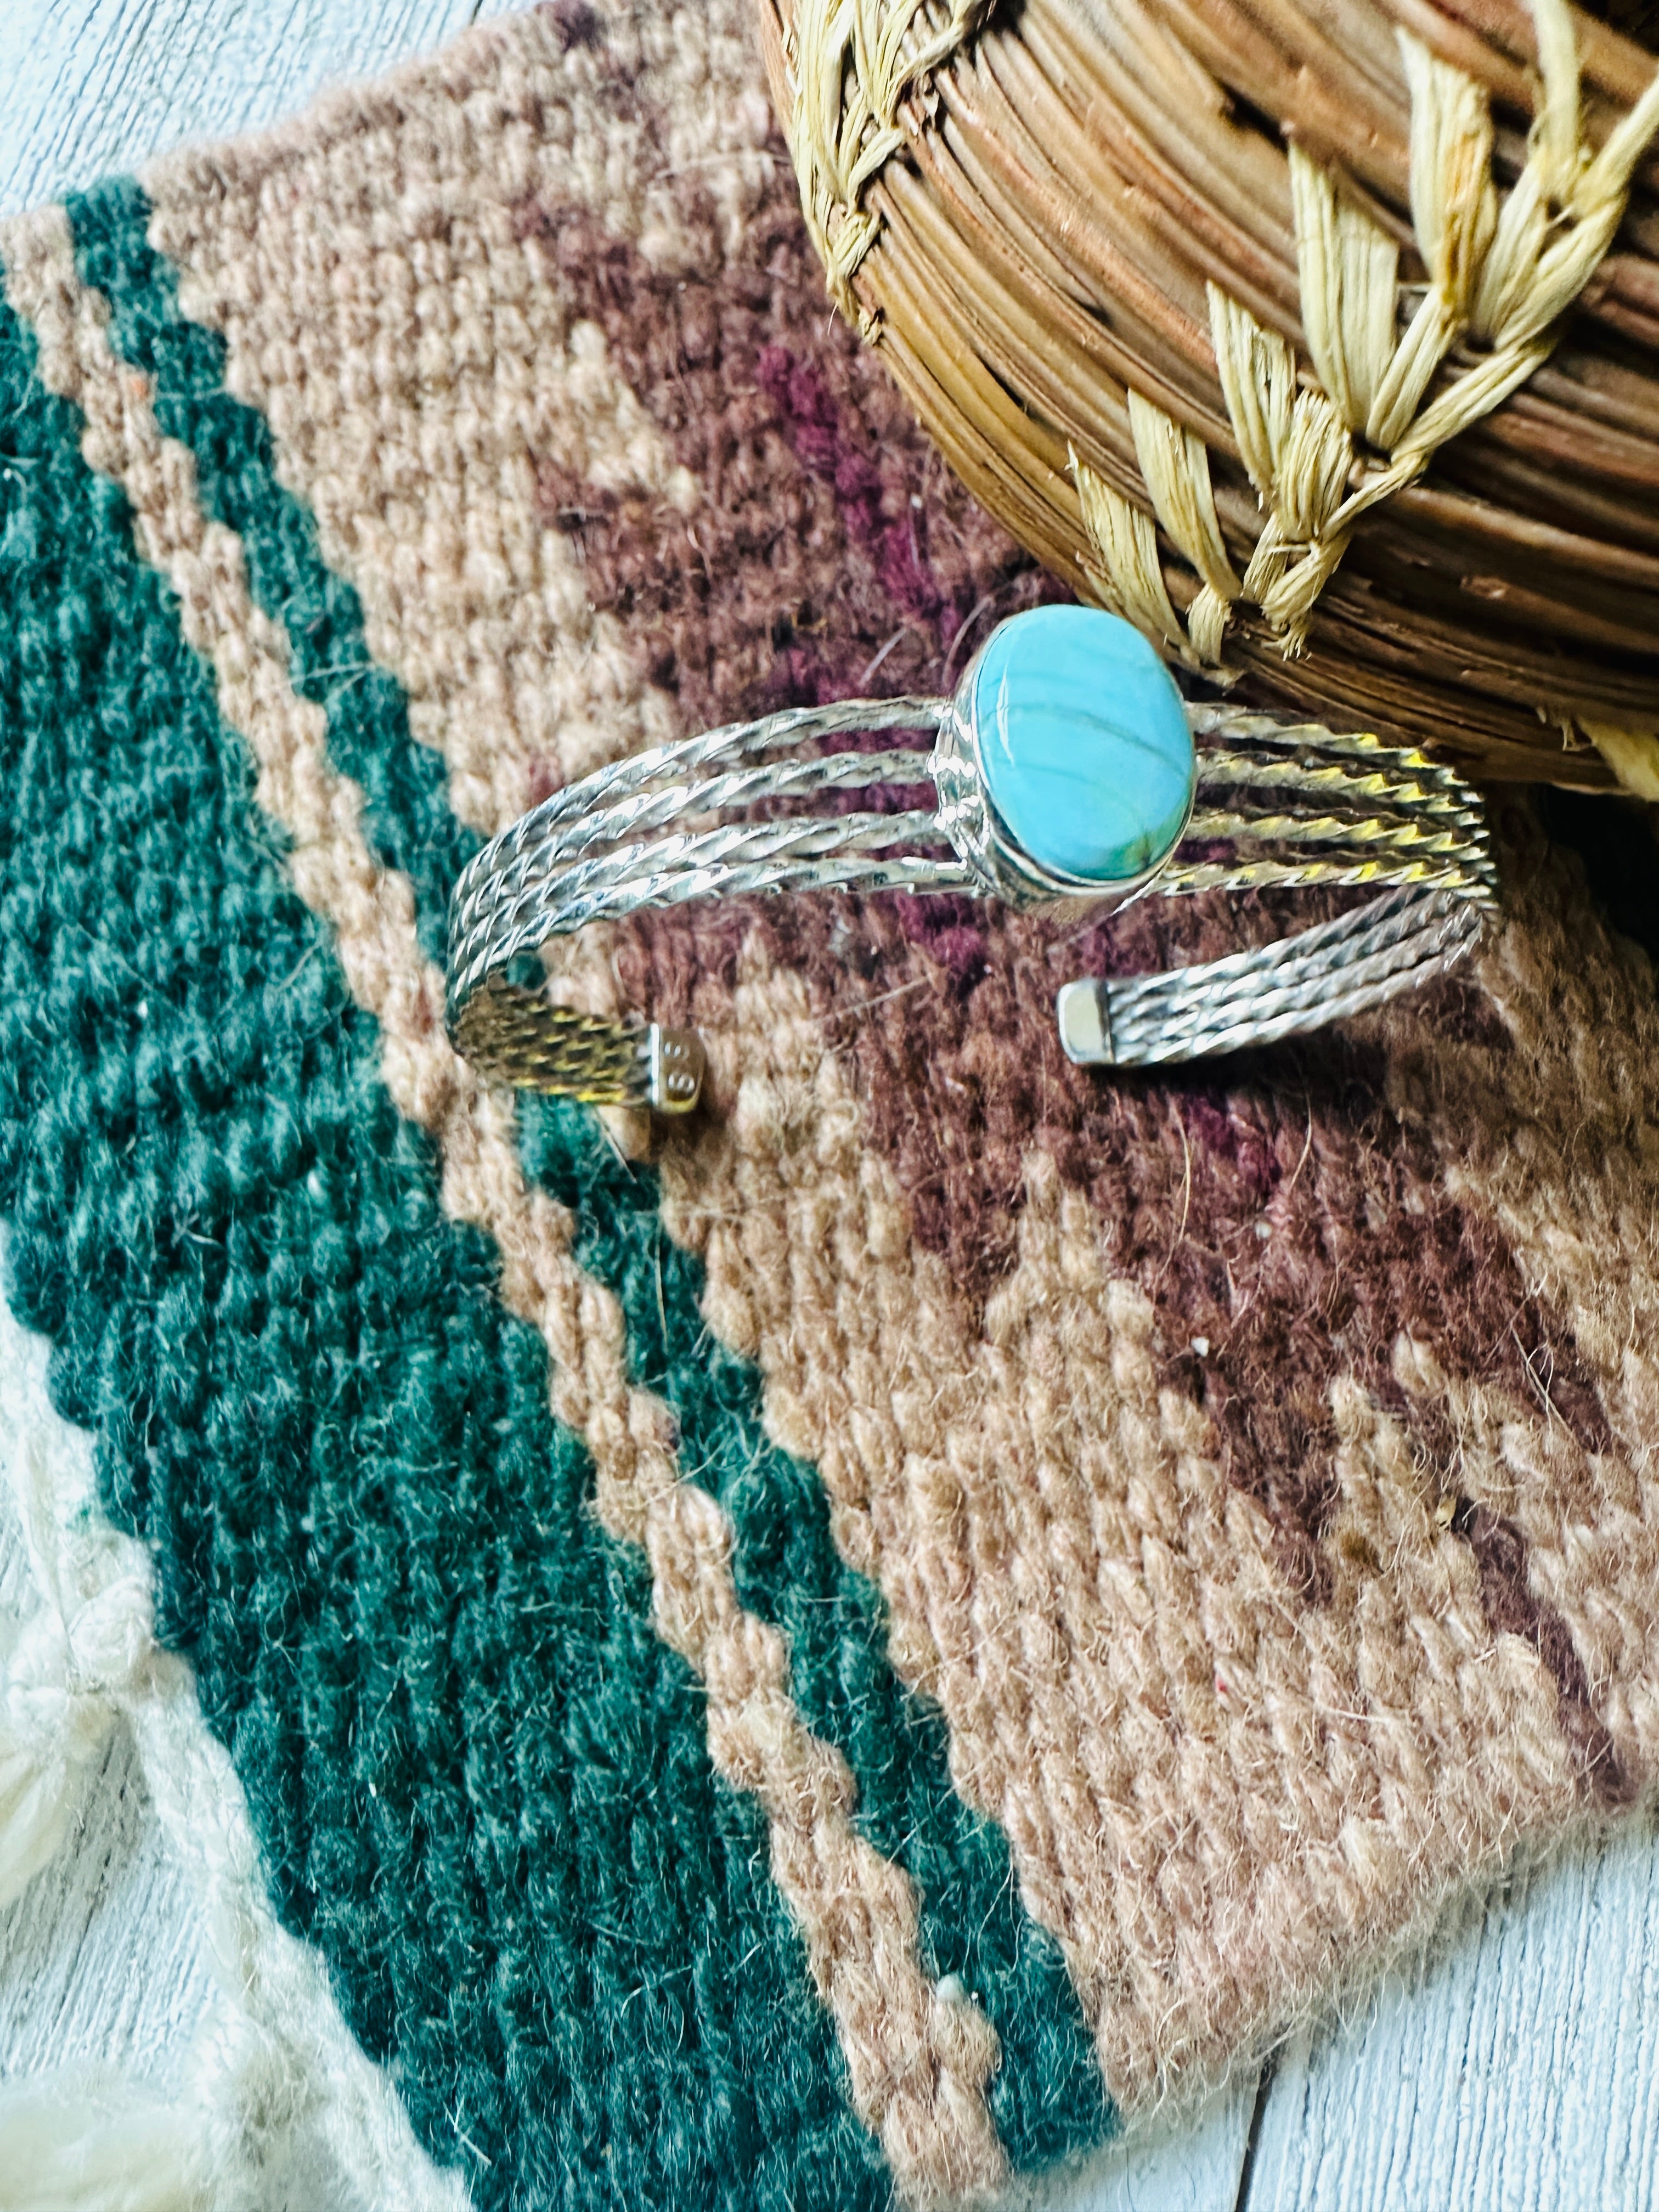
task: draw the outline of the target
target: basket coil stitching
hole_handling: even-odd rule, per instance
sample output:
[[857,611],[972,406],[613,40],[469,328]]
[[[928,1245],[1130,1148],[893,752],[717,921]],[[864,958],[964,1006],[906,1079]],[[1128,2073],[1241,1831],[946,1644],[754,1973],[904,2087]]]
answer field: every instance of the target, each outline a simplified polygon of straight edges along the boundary
[[[1225,684],[1224,640],[1236,605],[1254,605],[1288,658],[1304,650],[1311,612],[1364,514],[1422,476],[1438,448],[1498,407],[1548,357],[1571,307],[1614,240],[1635,170],[1659,128],[1659,75],[1596,151],[1583,133],[1576,40],[1567,0],[1532,0],[1543,90],[1522,173],[1501,201],[1492,176],[1493,125],[1485,90],[1405,31],[1398,34],[1412,105],[1409,191],[1413,228],[1430,283],[1401,332],[1396,241],[1297,144],[1288,150],[1303,323],[1313,375],[1300,374],[1292,348],[1213,283],[1208,288],[1212,337],[1225,410],[1267,522],[1241,577],[1223,539],[1204,441],[1141,394],[1127,393],[1132,435],[1152,514],[1071,456],[1086,537],[1085,583],[1175,659]],[[865,190],[905,141],[900,107],[980,27],[995,0],[803,0],[785,43],[793,94],[788,131],[806,218],[838,306],[871,338],[878,325],[854,294],[853,277],[880,232]],[[1659,799],[1659,740],[1589,723],[1584,726],[1626,786]],[[1199,579],[1183,621],[1164,582],[1157,525]],[[1432,392],[1439,371],[1460,345],[1474,357],[1455,379]]]

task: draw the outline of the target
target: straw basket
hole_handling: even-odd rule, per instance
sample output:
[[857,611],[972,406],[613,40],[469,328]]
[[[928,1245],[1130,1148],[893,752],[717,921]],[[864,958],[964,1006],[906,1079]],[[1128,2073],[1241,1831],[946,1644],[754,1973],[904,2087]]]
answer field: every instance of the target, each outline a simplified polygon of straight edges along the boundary
[[1658,7],[1639,0],[1589,16],[1560,0],[758,0],[768,68],[832,295],[877,347],[951,464],[1018,539],[1079,594],[1124,612],[1194,674],[1328,720],[1432,743],[1487,779],[1534,778],[1659,799],[1659,157]]

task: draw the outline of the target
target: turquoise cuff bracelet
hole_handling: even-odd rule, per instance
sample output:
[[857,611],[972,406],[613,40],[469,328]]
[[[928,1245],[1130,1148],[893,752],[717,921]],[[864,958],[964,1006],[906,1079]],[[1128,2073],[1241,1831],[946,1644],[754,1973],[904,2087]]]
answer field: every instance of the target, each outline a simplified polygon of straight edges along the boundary
[[[784,712],[634,757],[553,795],[479,853],[459,880],[450,913],[449,1008],[453,1036],[467,1058],[508,1080],[594,1100],[686,1111],[701,1090],[702,1048],[690,1034],[576,1015],[507,980],[508,963],[556,936],[641,908],[713,897],[854,888],[994,896],[1016,906],[1115,907],[1142,896],[1299,886],[1369,887],[1380,895],[1333,921],[1220,960],[1158,975],[1066,984],[1056,1014],[1064,1049],[1080,1063],[1129,1067],[1224,1052],[1322,1026],[1444,973],[1475,944],[1496,902],[1496,878],[1480,799],[1454,772],[1419,753],[1251,711],[1185,701],[1151,645],[1118,617],[1078,606],[1046,606],[1014,617],[992,633],[951,697],[847,702]],[[931,746],[824,751],[815,744],[893,732],[921,733]],[[800,805],[822,793],[864,794],[854,811],[818,815]],[[908,803],[931,783],[933,806]]]

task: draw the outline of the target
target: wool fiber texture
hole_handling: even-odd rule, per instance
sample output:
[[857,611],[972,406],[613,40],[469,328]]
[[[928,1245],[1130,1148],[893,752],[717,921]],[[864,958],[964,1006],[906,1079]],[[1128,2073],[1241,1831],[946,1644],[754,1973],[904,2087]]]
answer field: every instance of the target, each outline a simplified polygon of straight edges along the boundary
[[949,686],[992,621],[1056,592],[971,504],[824,298],[740,0],[680,15],[560,1],[266,137],[175,158],[0,230],[0,1182],[11,1308],[51,1343],[53,1401],[89,1435],[100,1515],[152,1576],[144,1621],[228,1760],[275,1924],[311,1955],[430,2159],[483,2207],[853,2208],[985,2201],[1257,2050],[1371,1967],[1511,1853],[1650,1801],[1659,1759],[1659,1039],[1646,826],[1506,803],[1504,922],[1464,977],[1328,1037],[1201,1067],[1113,1082],[1064,1061],[1051,1012],[1060,981],[1216,954],[1292,916],[1209,901],[1063,926],[959,899],[732,903],[633,921],[558,949],[553,986],[574,1003],[695,1025],[711,1053],[707,1107],[673,1132],[482,1086],[445,1038],[441,965],[447,893],[479,840],[606,759],[776,706]]

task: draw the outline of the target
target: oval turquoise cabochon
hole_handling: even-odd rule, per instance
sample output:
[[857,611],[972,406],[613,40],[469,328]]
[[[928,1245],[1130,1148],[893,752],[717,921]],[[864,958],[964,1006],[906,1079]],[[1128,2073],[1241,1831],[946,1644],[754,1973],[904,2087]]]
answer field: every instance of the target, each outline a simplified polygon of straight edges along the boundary
[[993,634],[969,677],[968,705],[991,803],[1008,833],[1030,857],[1051,872],[1103,886],[1133,879],[1166,856],[1180,836],[1192,800],[1194,752],[1182,696],[1154,648],[1129,623],[1100,610],[1063,605],[1041,607],[1011,618]]

